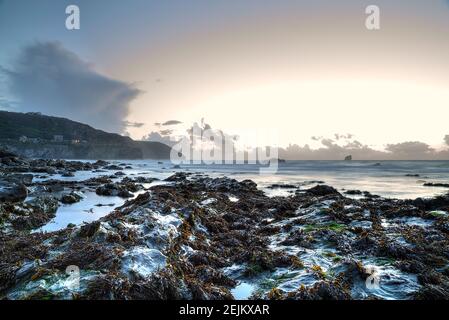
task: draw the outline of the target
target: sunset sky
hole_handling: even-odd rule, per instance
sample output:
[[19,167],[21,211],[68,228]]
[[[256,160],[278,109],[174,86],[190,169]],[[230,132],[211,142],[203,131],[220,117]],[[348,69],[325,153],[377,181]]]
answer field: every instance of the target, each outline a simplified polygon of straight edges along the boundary
[[[68,117],[109,131],[126,132],[136,139],[162,129],[180,133],[203,118],[213,127],[235,134],[246,129],[269,128],[279,131],[281,145],[292,143],[319,147],[324,138],[334,139],[335,134],[347,134],[374,149],[383,150],[386,145],[409,141],[420,141],[438,149],[446,147],[444,137],[449,134],[449,1],[443,0],[317,0],[311,1],[289,0],[133,0],[129,1],[75,0],[0,0],[0,108],[12,111],[40,111],[46,114]],[[65,7],[70,4],[79,5],[81,12],[81,29],[69,31],[65,27]],[[370,31],[365,28],[365,7],[372,4],[380,6],[381,30]],[[169,120],[176,120],[183,123],[173,126],[156,126]]]

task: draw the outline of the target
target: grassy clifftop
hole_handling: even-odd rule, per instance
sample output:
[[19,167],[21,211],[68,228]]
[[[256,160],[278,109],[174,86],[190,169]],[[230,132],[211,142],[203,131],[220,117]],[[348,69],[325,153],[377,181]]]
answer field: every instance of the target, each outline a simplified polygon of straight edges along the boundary
[[54,135],[62,135],[67,140],[85,140],[92,143],[96,142],[113,143],[127,143],[132,142],[132,139],[117,134],[109,133],[95,129],[87,125],[67,119],[42,115],[35,113],[20,113],[0,111],[0,138],[18,139],[22,136],[26,136],[29,138],[39,138],[47,140],[52,140]]

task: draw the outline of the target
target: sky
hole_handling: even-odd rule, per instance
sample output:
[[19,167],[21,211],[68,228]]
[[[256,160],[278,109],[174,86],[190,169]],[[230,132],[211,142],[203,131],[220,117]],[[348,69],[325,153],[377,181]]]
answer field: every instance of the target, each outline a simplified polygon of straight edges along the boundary
[[[449,84],[449,0],[316,0],[312,1],[290,0],[131,0],[126,2],[111,0],[0,0],[0,109],[15,111],[36,111],[84,122],[104,130],[126,134],[135,139],[149,138],[167,140],[169,136],[182,134],[195,123],[203,119],[214,128],[238,135],[246,131],[266,129],[278,132],[280,145],[299,156],[313,150],[325,150],[324,158],[337,156],[328,152],[341,148],[337,157],[349,150],[377,157],[386,155],[377,151],[399,154],[408,158],[428,158],[448,148]],[[65,25],[65,7],[71,4],[79,5],[81,15],[81,30],[66,30]],[[380,30],[368,30],[365,26],[367,5],[377,5],[380,9]]]

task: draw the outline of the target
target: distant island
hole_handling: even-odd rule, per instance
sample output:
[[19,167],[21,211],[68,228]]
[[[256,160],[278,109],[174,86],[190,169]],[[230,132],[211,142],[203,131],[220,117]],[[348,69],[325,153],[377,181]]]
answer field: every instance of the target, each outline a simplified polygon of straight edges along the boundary
[[164,144],[158,142],[142,141],[136,141],[128,137],[95,129],[85,124],[62,118],[43,115],[39,113],[21,113],[0,111],[0,147],[4,148],[25,157],[36,158],[95,159],[169,159],[171,148]]

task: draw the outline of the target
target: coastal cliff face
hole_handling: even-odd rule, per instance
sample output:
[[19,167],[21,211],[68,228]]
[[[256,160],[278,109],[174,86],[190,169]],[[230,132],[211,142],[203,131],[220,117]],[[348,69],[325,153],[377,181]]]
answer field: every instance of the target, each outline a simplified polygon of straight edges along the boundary
[[83,124],[62,118],[52,117],[34,113],[19,113],[0,111],[0,146],[24,157],[52,159],[58,158],[75,159],[169,159],[171,148],[158,142],[135,141],[128,137],[102,131]]
[[34,158],[55,159],[59,158],[70,159],[143,159],[143,152],[138,148],[116,145],[100,145],[90,144],[82,145],[58,144],[42,143],[32,144],[9,142],[3,143],[3,146],[9,150],[22,156],[29,158]]

